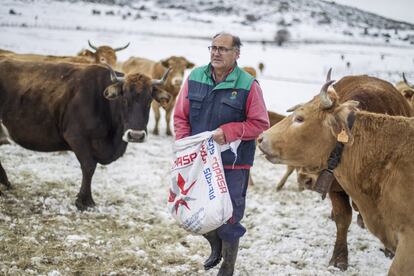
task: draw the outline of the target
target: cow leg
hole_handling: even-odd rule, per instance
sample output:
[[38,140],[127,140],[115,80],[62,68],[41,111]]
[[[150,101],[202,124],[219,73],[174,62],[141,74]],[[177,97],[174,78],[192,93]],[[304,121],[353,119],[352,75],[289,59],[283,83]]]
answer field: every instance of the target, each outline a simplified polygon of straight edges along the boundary
[[11,185],[9,181],[6,173],[0,162],[0,183],[1,183],[6,186],[7,189],[10,189],[11,187]]
[[277,186],[276,190],[279,191],[282,189],[288,178],[292,173],[294,171],[294,167],[290,166],[287,166],[286,172],[285,173],[282,178],[277,185]]
[[336,224],[337,231],[335,244],[333,254],[329,263],[329,265],[332,265],[344,271],[348,268],[348,263],[347,233],[352,219],[352,209],[349,201],[349,197],[346,193],[342,191],[343,192],[329,192],[329,196],[331,200],[332,204],[332,217]]
[[172,134],[170,126],[170,122],[171,118],[172,110],[174,106],[174,103],[170,103],[167,108],[166,111],[165,120],[166,118],[166,132],[167,136],[171,136]]
[[413,275],[414,269],[414,262],[411,261],[414,255],[414,230],[404,230],[407,231],[398,235],[398,245],[396,249],[395,255],[388,274],[390,276],[409,275]]
[[[73,136],[69,136],[65,134],[63,136],[76,156],[80,164],[82,172],[82,182],[81,187],[76,199],[75,204],[78,209],[82,211],[87,209],[89,207],[94,207],[95,203],[93,200],[91,190],[91,181],[97,165],[97,163],[93,157],[91,150],[84,145],[88,143],[83,140]],[[70,133],[70,131],[67,132]]]
[[91,184],[92,178],[96,168],[97,163],[95,162],[87,161],[89,162],[81,161],[80,160],[82,172],[82,184],[75,203],[78,209],[82,211],[87,209],[89,207],[94,207],[95,203],[92,197],[91,188]]
[[155,101],[152,101],[152,107],[155,117],[155,125],[153,130],[153,134],[155,135],[159,135],[159,129],[160,111],[160,104]]
[[248,187],[255,185],[254,184],[254,182],[252,178],[251,174],[249,174]]

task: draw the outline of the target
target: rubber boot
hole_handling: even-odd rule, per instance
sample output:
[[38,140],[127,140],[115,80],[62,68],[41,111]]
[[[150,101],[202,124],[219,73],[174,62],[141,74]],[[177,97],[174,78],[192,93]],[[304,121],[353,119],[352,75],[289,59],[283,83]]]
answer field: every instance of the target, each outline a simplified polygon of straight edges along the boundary
[[221,261],[222,255],[221,253],[222,249],[222,242],[218,235],[216,230],[213,230],[203,235],[208,241],[210,245],[211,249],[211,253],[207,260],[204,263],[204,270],[208,270],[214,267]]
[[218,276],[232,276],[233,274],[239,246],[239,240],[237,239],[236,241],[232,242],[223,241],[222,248],[222,253],[224,261],[223,262],[217,275]]

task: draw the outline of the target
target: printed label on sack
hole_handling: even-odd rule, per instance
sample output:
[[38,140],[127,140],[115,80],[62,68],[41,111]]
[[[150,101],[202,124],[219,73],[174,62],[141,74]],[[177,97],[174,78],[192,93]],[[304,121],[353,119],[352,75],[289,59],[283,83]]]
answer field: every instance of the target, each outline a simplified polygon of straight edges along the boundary
[[185,147],[185,150],[176,152],[171,172],[171,183],[168,200],[168,204],[170,213],[179,223],[183,228],[190,232],[202,234],[217,228],[227,221],[232,216],[232,203],[228,191],[221,159],[220,150],[218,150],[218,144],[210,137],[198,142],[193,146]]

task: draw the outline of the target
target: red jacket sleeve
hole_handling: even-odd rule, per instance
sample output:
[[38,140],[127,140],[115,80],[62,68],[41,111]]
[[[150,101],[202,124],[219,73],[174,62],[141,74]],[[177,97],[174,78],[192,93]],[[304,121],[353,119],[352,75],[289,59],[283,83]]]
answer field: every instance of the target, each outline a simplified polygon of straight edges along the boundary
[[176,100],[174,114],[174,123],[175,139],[178,140],[185,137],[189,136],[191,132],[191,128],[189,120],[189,110],[188,87],[188,77],[182,87],[178,96]]
[[226,142],[229,143],[239,139],[244,140],[251,140],[255,139],[264,131],[269,128],[270,125],[266,106],[264,100],[262,91],[257,81],[254,81],[252,85],[247,99],[246,106],[246,120],[242,122],[231,122],[220,126],[224,133],[226,138]]

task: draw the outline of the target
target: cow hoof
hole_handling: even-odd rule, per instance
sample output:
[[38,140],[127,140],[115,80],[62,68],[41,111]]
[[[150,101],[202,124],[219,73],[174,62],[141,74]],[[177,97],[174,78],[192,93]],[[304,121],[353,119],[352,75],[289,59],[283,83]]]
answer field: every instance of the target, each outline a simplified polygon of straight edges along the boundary
[[91,208],[95,206],[96,205],[92,198],[86,200],[82,200],[82,199],[78,197],[75,202],[75,204],[78,209],[78,210],[83,211],[88,210],[86,209]]
[[166,133],[167,136],[172,136],[172,135],[171,131],[167,130]]
[[380,248],[380,249],[384,254],[387,258],[392,259],[393,259],[394,255],[394,253],[386,248]]
[[334,265],[333,266],[338,268],[342,271],[346,271],[348,267],[348,265],[347,261],[342,261],[338,260],[332,261],[331,259],[330,264],[330,265]]
[[152,133],[155,135],[159,135],[159,133],[158,129],[154,129]]
[[0,145],[11,144],[7,139],[1,139],[0,141]]
[[8,190],[12,189],[11,183],[8,181],[3,181],[5,182],[0,182],[2,184],[6,187],[7,191]]

